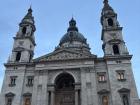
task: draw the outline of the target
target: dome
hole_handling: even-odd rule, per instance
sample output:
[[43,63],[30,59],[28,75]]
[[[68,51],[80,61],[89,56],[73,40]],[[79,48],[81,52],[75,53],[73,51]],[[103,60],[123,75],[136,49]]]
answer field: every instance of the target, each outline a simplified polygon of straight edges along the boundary
[[69,27],[66,34],[62,37],[60,41],[60,45],[62,45],[64,43],[75,41],[82,43],[85,43],[86,45],[86,39],[82,34],[78,32],[78,28],[76,26],[76,21],[72,18],[69,23]]
[[86,44],[86,40],[82,34],[76,31],[72,31],[68,32],[62,37],[60,41],[60,45],[67,42],[76,41],[81,42]]

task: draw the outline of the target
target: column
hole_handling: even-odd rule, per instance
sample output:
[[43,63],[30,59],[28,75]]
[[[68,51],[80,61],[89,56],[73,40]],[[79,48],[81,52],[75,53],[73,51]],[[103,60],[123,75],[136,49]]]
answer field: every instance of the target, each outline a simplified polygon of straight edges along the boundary
[[54,90],[52,90],[51,93],[51,100],[50,105],[54,105],[55,103],[55,97]]
[[75,105],[78,105],[78,101],[79,99],[78,94],[78,90],[75,90]]
[[[54,94],[55,90],[55,85],[53,84],[48,84],[48,92],[50,92],[50,97],[47,97],[51,99],[49,99],[50,101],[50,105],[55,105],[55,92]],[[49,103],[47,104],[49,105]]]
[[79,105],[79,97],[80,99],[78,91],[81,89],[81,84],[79,83],[75,83],[75,105]]

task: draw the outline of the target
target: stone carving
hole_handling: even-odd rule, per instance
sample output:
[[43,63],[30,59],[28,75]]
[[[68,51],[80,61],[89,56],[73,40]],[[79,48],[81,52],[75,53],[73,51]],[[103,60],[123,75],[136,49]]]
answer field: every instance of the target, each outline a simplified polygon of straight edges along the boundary
[[[81,58],[85,58],[89,57],[89,55],[81,54],[82,53],[73,52],[65,50],[60,51],[56,52],[55,51],[52,53],[37,59],[37,61],[46,61],[57,60],[61,60],[72,59]],[[36,60],[35,59],[35,61],[36,61]]]

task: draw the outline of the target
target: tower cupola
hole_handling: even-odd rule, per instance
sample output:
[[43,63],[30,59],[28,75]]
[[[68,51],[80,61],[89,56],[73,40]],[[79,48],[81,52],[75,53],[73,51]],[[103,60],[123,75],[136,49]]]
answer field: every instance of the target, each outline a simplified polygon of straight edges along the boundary
[[119,28],[119,23],[117,19],[117,15],[111,6],[109,5],[108,0],[104,0],[103,4],[104,2],[104,6],[102,10],[101,17],[101,22],[103,29],[114,29]]
[[32,60],[34,53],[34,49],[36,45],[35,40],[34,33],[36,29],[35,26],[34,22],[35,24],[34,17],[32,15],[32,11],[31,6],[28,10],[28,12],[22,20],[20,24],[19,25],[19,29],[15,37],[14,38],[14,44],[11,57],[10,56],[9,62],[30,62]]
[[104,0],[104,5],[102,10],[101,17],[102,33],[101,40],[103,41],[103,45],[102,46],[105,56],[109,56],[128,55],[128,53],[127,48],[123,39],[122,32],[122,26],[121,28],[117,19],[117,15],[111,6],[109,5],[108,0]]
[[28,10],[28,12],[22,20],[20,24],[27,23],[34,24],[35,22],[34,21],[34,17],[32,15],[32,10],[31,6]]

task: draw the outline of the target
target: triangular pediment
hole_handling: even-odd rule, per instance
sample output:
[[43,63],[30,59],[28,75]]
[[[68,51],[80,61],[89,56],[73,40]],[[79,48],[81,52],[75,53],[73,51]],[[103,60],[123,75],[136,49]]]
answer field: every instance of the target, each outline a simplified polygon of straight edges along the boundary
[[92,55],[82,54],[78,52],[68,50],[62,49],[64,50],[55,51],[51,53],[38,58],[34,60],[35,62],[38,61],[36,62],[41,61],[45,61],[58,60],[74,59],[81,58],[86,58]]
[[123,89],[118,90],[118,92],[130,92],[130,89],[125,88],[121,88]]
[[13,49],[15,50],[13,51],[23,51],[25,49],[21,47],[17,47]]

